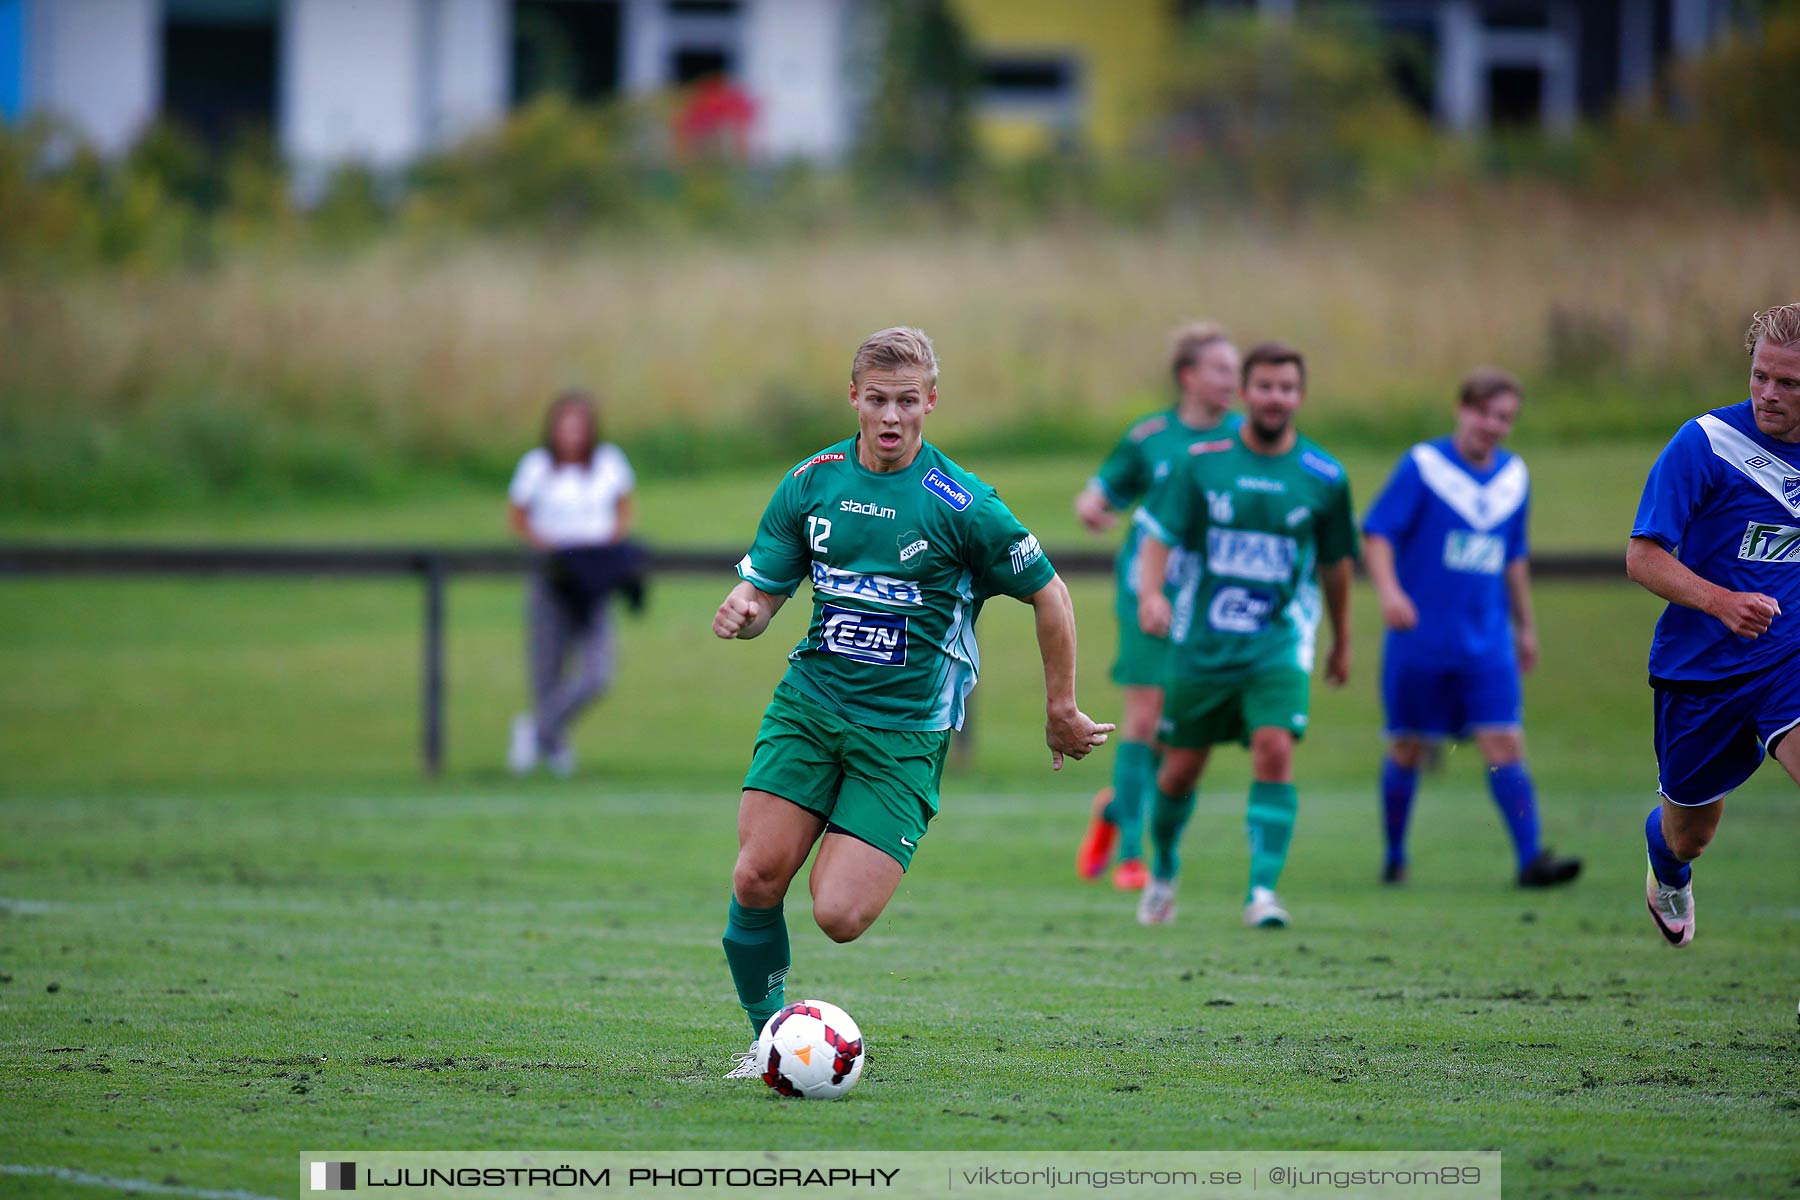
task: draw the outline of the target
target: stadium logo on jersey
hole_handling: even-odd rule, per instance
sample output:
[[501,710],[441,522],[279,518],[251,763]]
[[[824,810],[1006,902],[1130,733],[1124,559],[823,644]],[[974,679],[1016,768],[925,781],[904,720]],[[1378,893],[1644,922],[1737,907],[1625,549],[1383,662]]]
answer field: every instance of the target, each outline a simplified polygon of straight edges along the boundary
[[847,455],[842,452],[826,452],[817,455],[801,465],[792,472],[792,477],[797,478],[813,465],[821,463],[846,461]]
[[1283,582],[1291,578],[1298,555],[1298,543],[1292,538],[1255,531],[1211,528],[1207,536],[1207,569],[1214,574],[1268,583]]
[[1009,551],[1012,572],[1015,576],[1021,574],[1028,567],[1043,557],[1041,547],[1034,535],[1027,534],[1025,538],[1012,544]]
[[950,479],[937,468],[933,466],[921,480],[923,486],[955,510],[961,512],[967,510],[973,501],[973,494]]
[[1215,492],[1208,489],[1206,496],[1210,518],[1217,523],[1228,524],[1233,520],[1234,512],[1231,492]]
[[1750,521],[1740,546],[1739,560],[1773,563],[1800,563],[1800,528]]
[[904,570],[915,571],[923,560],[921,556],[929,549],[929,542],[921,536],[917,530],[910,530],[896,538],[900,565]]
[[1276,605],[1274,597],[1258,591],[1237,587],[1223,587],[1213,597],[1208,609],[1209,624],[1220,631],[1241,634],[1254,634],[1266,627],[1275,611]]
[[1505,561],[1505,546],[1503,540],[1495,535],[1462,530],[1452,530],[1446,536],[1443,560],[1446,569],[1459,572],[1486,575],[1497,575],[1503,572]]
[[874,504],[845,499],[840,502],[840,511],[892,520],[896,518],[897,514],[895,509]]
[[1247,491],[1254,491],[1275,494],[1286,493],[1287,489],[1285,482],[1254,476],[1239,476],[1235,482],[1237,487]]
[[832,567],[815,559],[811,567],[811,579],[815,592],[827,595],[875,601],[898,605],[918,605],[922,603],[922,592],[916,583],[887,576],[864,574]]
[[899,615],[851,610],[825,604],[821,614],[821,650],[858,662],[882,666],[905,665],[907,646],[907,619]]

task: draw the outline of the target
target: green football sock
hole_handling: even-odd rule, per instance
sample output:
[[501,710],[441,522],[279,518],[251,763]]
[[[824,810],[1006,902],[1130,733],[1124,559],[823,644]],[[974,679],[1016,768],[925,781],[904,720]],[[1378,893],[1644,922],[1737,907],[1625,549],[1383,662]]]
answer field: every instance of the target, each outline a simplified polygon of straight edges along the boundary
[[1284,868],[1297,809],[1297,790],[1292,783],[1253,782],[1250,787],[1247,814],[1247,825],[1250,853],[1249,886],[1274,889]]
[[754,1035],[759,1034],[764,1024],[784,1005],[785,981],[791,962],[788,933],[780,903],[770,908],[742,907],[733,895],[728,910],[728,921],[722,943],[734,983]]
[[1114,800],[1109,808],[1119,829],[1118,858],[1122,860],[1142,858],[1143,839],[1146,798],[1154,791],[1155,755],[1150,745],[1136,742],[1122,742],[1117,752],[1114,769]]
[[1195,794],[1191,791],[1180,797],[1172,797],[1163,793],[1158,786],[1154,791],[1154,801],[1150,824],[1152,851],[1152,875],[1157,879],[1174,880],[1180,868],[1179,842],[1183,831],[1195,808]]

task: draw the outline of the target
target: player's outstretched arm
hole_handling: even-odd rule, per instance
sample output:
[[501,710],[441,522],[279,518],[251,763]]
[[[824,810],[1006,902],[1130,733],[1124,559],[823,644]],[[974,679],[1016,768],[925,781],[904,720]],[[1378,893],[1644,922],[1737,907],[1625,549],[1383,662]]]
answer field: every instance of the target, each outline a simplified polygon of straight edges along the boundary
[[1046,742],[1052,753],[1052,768],[1060,771],[1065,755],[1079,760],[1106,741],[1115,724],[1095,722],[1079,709],[1075,693],[1076,629],[1072,599],[1060,576],[1053,576],[1045,586],[1024,599],[1034,608],[1036,632],[1045,672],[1046,692]]
[[1102,534],[1110,530],[1117,522],[1117,513],[1098,486],[1091,483],[1074,499],[1074,512],[1085,528],[1091,533]]
[[1404,631],[1414,629],[1419,621],[1416,607],[1399,582],[1392,543],[1383,535],[1365,532],[1363,543],[1364,562],[1377,596],[1384,624],[1389,629]]
[[763,592],[747,581],[741,581],[724,599],[715,616],[712,628],[716,636],[722,639],[750,639],[759,636],[767,627],[771,619],[785,601],[786,597]]
[[1354,559],[1346,557],[1319,568],[1328,617],[1332,632],[1332,644],[1327,657],[1326,678],[1329,685],[1336,687],[1344,685],[1349,680],[1351,655],[1349,602],[1354,570]]
[[1711,615],[1738,637],[1753,638],[1768,630],[1774,618],[1780,614],[1779,602],[1762,593],[1735,592],[1706,581],[1683,564],[1651,537],[1635,537],[1630,540],[1626,559],[1627,573],[1631,579],[1663,599]]

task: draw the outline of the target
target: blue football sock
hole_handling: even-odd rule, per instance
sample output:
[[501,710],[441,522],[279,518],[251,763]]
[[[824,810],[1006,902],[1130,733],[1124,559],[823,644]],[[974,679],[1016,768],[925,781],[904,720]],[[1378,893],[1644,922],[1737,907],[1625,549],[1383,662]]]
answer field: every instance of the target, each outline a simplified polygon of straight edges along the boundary
[[1401,767],[1391,757],[1384,759],[1381,774],[1381,785],[1386,841],[1386,860],[1389,865],[1402,865],[1406,862],[1405,842],[1410,813],[1416,791],[1418,772],[1416,768]]
[[1645,824],[1645,833],[1649,859],[1654,876],[1664,885],[1671,887],[1683,887],[1688,885],[1691,879],[1691,866],[1675,856],[1665,840],[1662,825],[1662,804],[1651,809]]
[[1495,803],[1503,816],[1514,845],[1518,866],[1521,870],[1536,858],[1541,848],[1538,817],[1535,805],[1535,792],[1531,777],[1522,761],[1488,769],[1488,782]]

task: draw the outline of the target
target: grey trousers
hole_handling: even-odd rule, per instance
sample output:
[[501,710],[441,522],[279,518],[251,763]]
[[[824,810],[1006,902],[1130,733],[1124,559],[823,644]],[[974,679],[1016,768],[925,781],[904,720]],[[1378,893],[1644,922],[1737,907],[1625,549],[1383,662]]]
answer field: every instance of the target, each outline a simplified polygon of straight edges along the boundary
[[586,630],[577,627],[542,575],[534,575],[528,585],[526,601],[527,635],[527,659],[539,751],[549,753],[563,748],[569,724],[585,707],[606,692],[613,674],[613,633],[604,602],[596,605]]

